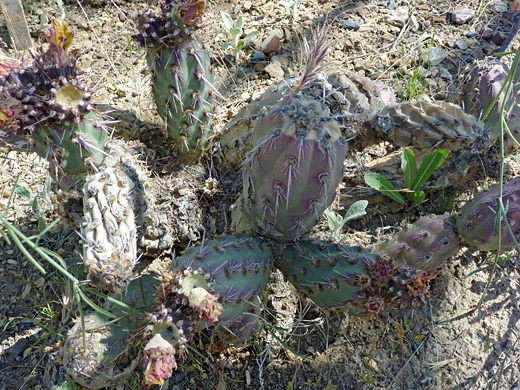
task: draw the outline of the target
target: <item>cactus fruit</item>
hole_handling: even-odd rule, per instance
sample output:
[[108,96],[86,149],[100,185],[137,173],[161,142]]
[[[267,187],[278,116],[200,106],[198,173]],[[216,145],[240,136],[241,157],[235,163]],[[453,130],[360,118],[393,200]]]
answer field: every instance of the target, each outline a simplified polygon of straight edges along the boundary
[[160,10],[156,12],[149,10],[138,15],[138,32],[134,37],[146,48],[148,66],[152,71],[153,93],[159,113],[164,120],[169,134],[179,153],[183,155],[198,155],[207,147],[211,133],[211,125],[213,113],[212,94],[212,76],[209,55],[197,38],[196,31],[202,27],[201,22],[206,0],[187,0],[183,1],[163,0],[160,6]]
[[484,125],[472,115],[466,113],[457,105],[445,102],[428,103],[423,101],[414,101],[385,106],[375,117],[375,127],[383,138],[401,147],[416,147],[422,149],[468,150],[474,153],[483,153],[492,146],[494,139],[490,139],[490,132]]
[[438,270],[430,273],[419,270],[414,270],[399,266],[390,258],[364,251],[358,247],[342,247],[337,244],[315,243],[301,240],[297,245],[286,248],[281,259],[275,264],[301,295],[312,300],[315,304],[325,309],[348,310],[351,315],[364,315],[377,314],[385,309],[396,305],[403,306],[407,304],[416,305],[428,295],[430,280],[437,276]]
[[[481,192],[475,196],[473,200],[467,203],[460,211],[457,217],[457,226],[458,232],[463,241],[471,248],[483,251],[494,251],[498,250],[498,232],[496,220],[496,215],[498,208],[499,183],[489,190]],[[520,198],[520,178],[516,178],[503,185],[502,201],[506,212],[505,217],[502,213],[502,218],[500,222],[501,236],[501,242],[500,246],[501,250],[512,249],[515,245],[515,239],[520,240],[520,213],[516,203]],[[511,235],[503,219],[506,218],[514,235],[514,239]]]
[[451,217],[444,215],[436,215],[419,218],[415,223],[408,226],[387,241],[367,249],[373,252],[392,259],[395,264],[416,270],[432,271],[441,267],[447,260],[458,252],[460,248],[459,238],[455,230],[455,225]]
[[88,269],[88,278],[91,284],[101,289],[116,293],[124,291],[132,276],[132,270],[137,261],[137,237],[136,216],[142,215],[146,206],[144,199],[144,187],[131,167],[119,163],[112,166],[102,168],[98,173],[88,176],[83,191],[83,200],[84,222],[81,229],[84,246],[83,259]]
[[246,344],[253,331],[257,330],[260,324],[259,316],[260,304],[258,297],[262,292],[267,282],[271,270],[272,252],[258,239],[243,235],[227,236],[217,239],[205,241],[203,245],[190,248],[181,256],[174,259],[172,265],[172,270],[196,270],[201,269],[208,274],[208,279],[212,287],[220,296],[219,302],[223,305],[224,311],[220,316],[213,335],[215,340],[225,345],[229,343],[240,345]]
[[[32,64],[28,65],[22,62],[4,67],[0,79],[0,121],[4,125],[0,135],[2,141],[17,148],[36,152],[50,162],[50,173],[65,187],[76,180],[73,176],[86,173],[89,166],[97,167],[108,154],[105,144],[109,138],[108,130],[100,116],[92,110],[89,103],[91,95],[77,81],[76,59],[66,51],[72,42],[72,34],[63,21],[53,21],[47,37],[49,44],[48,49],[35,55]],[[61,177],[67,178],[61,182]]]

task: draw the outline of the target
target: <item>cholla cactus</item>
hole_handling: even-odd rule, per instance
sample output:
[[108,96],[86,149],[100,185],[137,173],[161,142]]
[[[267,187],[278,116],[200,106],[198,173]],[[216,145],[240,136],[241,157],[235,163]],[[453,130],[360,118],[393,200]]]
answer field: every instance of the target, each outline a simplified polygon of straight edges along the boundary
[[23,62],[3,62],[0,78],[0,120],[3,126],[0,132],[0,140],[14,147],[30,151],[35,151],[50,162],[50,173],[64,189],[78,182],[78,177],[87,172],[88,167],[97,167],[109,153],[105,146],[109,136],[109,132],[99,115],[95,113],[89,103],[91,96],[77,81],[76,59],[67,52],[72,42],[72,34],[63,21],[53,21],[47,37],[49,44],[48,49],[37,54],[30,65]]
[[147,61],[152,73],[153,93],[159,113],[164,120],[169,134],[179,153],[183,155],[199,155],[208,145],[210,135],[213,112],[212,95],[212,77],[209,54],[203,48],[195,33],[202,27],[201,22],[206,4],[206,0],[162,0],[158,11],[149,10],[139,14],[137,20],[139,32],[134,36],[147,50]]

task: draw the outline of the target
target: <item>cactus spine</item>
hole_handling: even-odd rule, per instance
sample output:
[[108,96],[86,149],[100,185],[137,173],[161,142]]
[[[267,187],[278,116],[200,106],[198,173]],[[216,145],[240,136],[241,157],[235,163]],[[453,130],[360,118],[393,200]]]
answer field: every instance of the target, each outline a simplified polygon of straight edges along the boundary
[[201,20],[205,6],[205,0],[188,0],[181,2],[173,0],[163,0],[158,12],[148,11],[138,16],[138,32],[134,37],[147,49],[147,61],[152,73],[153,93],[159,113],[164,120],[173,143],[181,155],[198,155],[207,147],[211,133],[212,111],[212,77],[209,54],[203,48],[195,32],[201,28]]

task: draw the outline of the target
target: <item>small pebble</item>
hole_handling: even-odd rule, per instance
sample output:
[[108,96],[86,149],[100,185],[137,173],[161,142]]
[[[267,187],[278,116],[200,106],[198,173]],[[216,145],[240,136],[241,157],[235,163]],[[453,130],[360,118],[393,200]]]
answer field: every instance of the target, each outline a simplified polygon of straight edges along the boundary
[[280,45],[280,42],[283,36],[283,35],[282,31],[276,29],[272,31],[271,31],[267,37],[266,37],[262,43],[261,50],[263,53],[267,54],[267,55],[276,53],[279,49]]
[[474,37],[478,36],[478,32],[473,30],[466,33],[466,35],[467,38],[476,38]]
[[387,3],[387,8],[390,10],[395,10],[397,7],[396,3],[393,0],[389,0]]
[[261,51],[257,51],[253,53],[253,54],[250,58],[250,62],[254,63],[264,61],[266,60],[266,55]]
[[475,15],[475,11],[472,10],[465,7],[457,7],[453,10],[452,15],[452,19],[455,23],[460,25],[469,22]]
[[436,66],[440,64],[447,56],[446,52],[442,49],[437,47],[430,47],[424,52],[427,62],[432,66]]
[[350,21],[344,21],[341,26],[343,28],[351,30],[359,30],[361,25],[359,24],[361,23]]
[[482,39],[487,40],[491,39],[493,37],[494,33],[495,32],[491,29],[487,29],[482,32]]
[[21,338],[11,347],[9,352],[10,352],[11,357],[14,359],[18,358],[24,351],[28,345],[30,341],[26,338]]
[[272,77],[270,78],[279,79],[283,79],[284,77],[284,72],[281,66],[279,61],[275,60],[270,63],[270,64],[266,66],[264,70]]
[[467,63],[471,63],[475,61],[475,58],[470,55],[461,55],[461,59],[465,61]]
[[490,3],[489,6],[492,10],[498,13],[503,13],[507,11],[508,9],[508,3],[501,0],[495,0]]
[[507,36],[499,32],[498,32],[494,34],[491,39],[495,44],[500,45],[507,39]]

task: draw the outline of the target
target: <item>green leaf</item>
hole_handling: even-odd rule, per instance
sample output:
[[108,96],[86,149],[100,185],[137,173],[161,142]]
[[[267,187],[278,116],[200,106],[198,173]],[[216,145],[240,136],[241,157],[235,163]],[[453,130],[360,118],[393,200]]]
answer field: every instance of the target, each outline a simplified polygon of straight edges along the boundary
[[366,209],[368,205],[368,201],[366,200],[360,200],[358,201],[357,201],[351,205],[343,218],[343,223],[360,217],[366,214]]
[[236,25],[236,29],[237,27],[240,31],[242,29],[243,25],[243,17],[244,16],[240,15],[237,20]]
[[222,20],[224,24],[224,27],[227,33],[228,32],[234,27],[233,21],[231,17],[228,13],[224,11],[220,11]]
[[247,43],[253,38],[261,32],[257,31],[252,31],[247,34],[244,39],[244,42]]
[[225,50],[232,48],[233,48],[233,45],[229,42],[227,42],[223,44],[222,47]]
[[429,153],[419,168],[416,175],[410,188],[413,192],[417,192],[428,179],[431,175],[444,161],[448,155],[449,151],[445,150],[436,150],[436,151]]
[[32,199],[32,195],[30,191],[25,187],[21,185],[14,183],[13,182],[12,187],[14,192],[18,195],[26,199],[30,200]]
[[416,160],[413,151],[408,149],[404,149],[401,158],[401,167],[403,171],[405,178],[405,188],[410,189],[416,172]]
[[232,36],[234,40],[236,38],[234,37],[239,37],[240,33],[241,35],[241,30],[237,28],[234,28],[230,29],[230,33]]
[[425,200],[425,195],[424,191],[418,191],[420,192],[411,193],[413,194],[412,197],[413,201],[412,203],[412,207],[414,207],[424,202]]
[[219,42],[218,41],[226,40],[227,38],[227,34],[222,33],[218,33],[215,39],[215,41]]
[[237,48],[237,52],[241,51],[244,45],[244,39],[243,41],[242,39],[238,41]]
[[395,201],[402,204],[406,205],[406,201],[403,197],[388,180],[379,174],[373,173],[367,173],[364,177],[366,184],[375,189],[379,191],[384,195],[389,197]]

